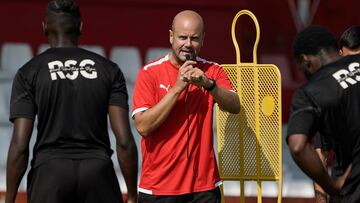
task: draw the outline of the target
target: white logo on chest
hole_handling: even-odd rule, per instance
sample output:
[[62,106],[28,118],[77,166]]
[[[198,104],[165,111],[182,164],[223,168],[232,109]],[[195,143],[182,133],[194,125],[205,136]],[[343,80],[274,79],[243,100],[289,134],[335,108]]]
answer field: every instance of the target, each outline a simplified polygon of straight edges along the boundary
[[167,87],[165,85],[161,84],[160,83],[160,88],[167,90],[166,91],[167,93],[170,87],[170,83]]

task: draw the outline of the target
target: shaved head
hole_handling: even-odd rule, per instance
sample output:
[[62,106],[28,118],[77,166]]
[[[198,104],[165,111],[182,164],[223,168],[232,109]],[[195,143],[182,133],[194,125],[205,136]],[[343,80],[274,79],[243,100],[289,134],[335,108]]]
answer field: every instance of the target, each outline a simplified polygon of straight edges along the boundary
[[172,23],[172,27],[169,31],[169,40],[173,51],[170,57],[170,61],[174,64],[176,64],[180,66],[186,61],[188,56],[197,57],[203,44],[205,32],[204,31],[204,23],[202,18],[199,14],[194,11],[190,10],[186,10],[182,11],[175,16]]
[[194,26],[200,29],[202,33],[203,31],[204,33],[204,23],[202,18],[197,12],[190,10],[184,10],[176,15],[173,20],[172,25],[172,31],[176,31],[176,29],[180,26]]
[[49,2],[47,7],[45,16],[44,23],[46,23],[46,32],[48,33],[61,34],[59,33],[66,34],[79,34],[80,32],[81,20],[80,9],[78,5],[72,0],[54,0]]
[[82,24],[79,6],[72,0],[51,0],[48,4],[46,11],[45,18],[43,24],[44,34],[48,36],[48,40],[51,47],[76,47],[78,43],[78,39],[81,32]]

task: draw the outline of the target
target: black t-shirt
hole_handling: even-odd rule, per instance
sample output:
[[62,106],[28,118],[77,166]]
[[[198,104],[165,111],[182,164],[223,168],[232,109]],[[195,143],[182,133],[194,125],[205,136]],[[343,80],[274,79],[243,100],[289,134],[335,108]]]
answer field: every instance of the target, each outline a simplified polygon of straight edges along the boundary
[[34,164],[37,165],[44,161],[57,157],[76,158],[99,158],[108,159],[113,152],[110,147],[107,124],[108,105],[117,105],[128,110],[128,98],[124,76],[116,64],[96,54],[80,48],[51,48],[35,57],[19,69],[14,79],[11,98],[10,118],[12,122],[17,118],[29,118],[35,120],[36,114],[38,119],[38,132],[34,149]]
[[311,136],[318,132],[333,144],[334,151],[339,165],[344,171],[351,162],[353,164],[352,170],[345,183],[343,190],[343,194],[351,194],[360,184],[360,90],[360,55],[352,55],[327,65],[318,70],[305,85],[299,88],[295,93],[292,100],[291,113],[288,125],[288,136],[295,134],[305,134]]

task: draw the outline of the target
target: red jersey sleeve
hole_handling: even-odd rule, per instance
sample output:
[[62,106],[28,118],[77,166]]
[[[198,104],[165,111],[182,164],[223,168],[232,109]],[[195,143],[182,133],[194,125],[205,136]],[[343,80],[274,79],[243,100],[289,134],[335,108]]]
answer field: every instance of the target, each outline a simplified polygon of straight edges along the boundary
[[156,104],[155,99],[155,81],[151,74],[148,70],[141,69],[139,72],[135,85],[133,96],[132,109],[132,113],[131,117],[132,117],[137,113],[144,111],[150,108]]

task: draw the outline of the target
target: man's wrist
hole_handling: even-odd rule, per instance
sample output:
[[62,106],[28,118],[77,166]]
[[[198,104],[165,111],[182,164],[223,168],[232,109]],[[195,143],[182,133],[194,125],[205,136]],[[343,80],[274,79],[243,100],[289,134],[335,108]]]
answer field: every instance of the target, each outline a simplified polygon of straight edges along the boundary
[[214,79],[210,78],[209,77],[209,81],[210,85],[202,87],[204,88],[204,89],[208,91],[212,91],[216,86],[216,81]]
[[168,93],[178,96],[180,95],[180,93],[184,90],[178,87],[179,86],[175,86],[173,87],[168,90]]

